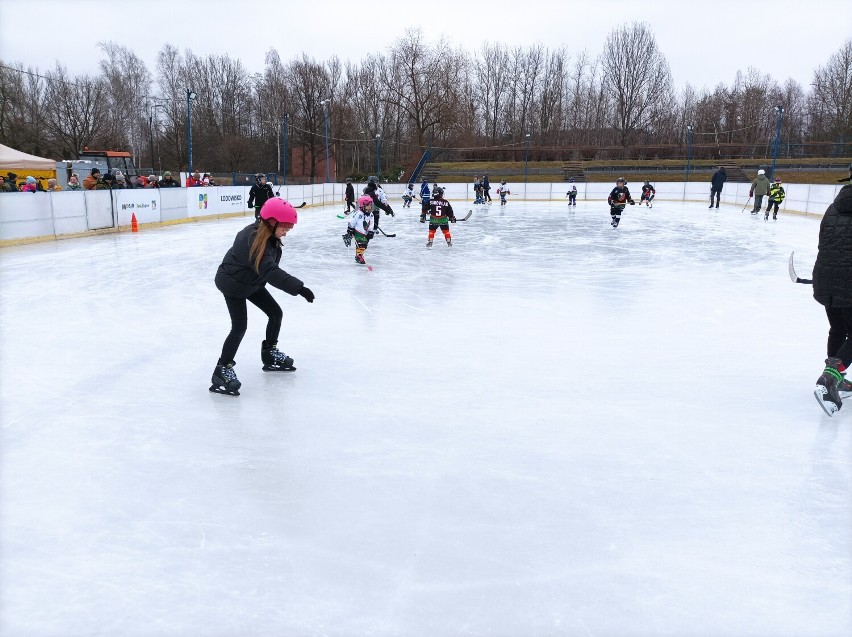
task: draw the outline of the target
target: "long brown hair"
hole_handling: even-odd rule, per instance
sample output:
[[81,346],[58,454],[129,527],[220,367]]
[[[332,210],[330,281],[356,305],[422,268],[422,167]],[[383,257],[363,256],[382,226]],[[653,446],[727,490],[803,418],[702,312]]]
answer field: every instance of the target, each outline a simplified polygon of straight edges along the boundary
[[254,269],[259,275],[259,267],[265,251],[266,245],[270,238],[274,238],[276,242],[280,244],[280,240],[274,237],[274,227],[265,221],[260,219],[249,253],[250,258],[254,263]]

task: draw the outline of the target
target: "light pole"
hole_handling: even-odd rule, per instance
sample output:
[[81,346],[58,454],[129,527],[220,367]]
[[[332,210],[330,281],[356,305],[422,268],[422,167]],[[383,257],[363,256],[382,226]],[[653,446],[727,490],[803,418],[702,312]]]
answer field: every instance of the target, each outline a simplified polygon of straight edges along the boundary
[[190,103],[197,99],[197,93],[189,89],[186,89],[187,105],[187,120],[188,142],[188,164],[189,172],[191,175],[193,171],[192,152],[191,123]]
[[282,185],[286,185],[286,174],[287,152],[286,141],[287,143],[287,114],[284,112],[282,119],[282,167]]
[[524,168],[525,179],[524,180],[526,185],[528,178],[528,155],[530,139],[531,135],[527,132],[525,135],[525,170]]
[[330,183],[330,164],[329,149],[328,112],[328,106],[330,102],[330,99],[321,100],[323,107],[325,119],[325,129],[326,163],[326,183]]
[[376,155],[377,177],[381,182],[380,173],[380,151],[381,135],[377,133],[375,137],[376,141]]
[[784,109],[782,106],[778,105],[773,108],[778,114],[776,129],[772,166],[769,177],[769,181],[772,182],[776,165],[777,156],[779,144],[782,121]]
[[693,124],[687,124],[686,126],[688,133],[688,153],[686,171],[686,182],[689,182],[689,177],[691,165],[691,148],[693,132]]

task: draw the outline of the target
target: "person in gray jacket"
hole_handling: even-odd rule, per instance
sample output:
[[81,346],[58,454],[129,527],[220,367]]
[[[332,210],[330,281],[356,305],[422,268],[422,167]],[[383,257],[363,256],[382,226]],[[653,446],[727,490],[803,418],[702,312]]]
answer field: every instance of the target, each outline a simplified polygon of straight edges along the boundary
[[720,167],[712,176],[711,181],[710,208],[714,208],[714,194],[715,196],[715,208],[719,208],[720,197],[724,184],[728,178],[724,167]]
[[761,212],[763,197],[769,194],[770,183],[763,169],[759,169],[756,178],[752,181],[749,196],[754,196],[754,207],[751,213],[754,214]]

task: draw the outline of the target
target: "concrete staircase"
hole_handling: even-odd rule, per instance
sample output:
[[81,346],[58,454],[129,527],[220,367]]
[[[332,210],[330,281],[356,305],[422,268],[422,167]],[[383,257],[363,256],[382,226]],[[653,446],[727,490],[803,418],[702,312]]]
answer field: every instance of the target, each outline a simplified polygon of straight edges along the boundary
[[727,182],[736,183],[749,183],[753,180],[746,174],[742,168],[735,164],[721,164],[720,166],[725,168],[727,175]]
[[563,178],[566,182],[573,177],[576,183],[582,183],[586,181],[585,174],[581,162],[562,162],[562,168]]

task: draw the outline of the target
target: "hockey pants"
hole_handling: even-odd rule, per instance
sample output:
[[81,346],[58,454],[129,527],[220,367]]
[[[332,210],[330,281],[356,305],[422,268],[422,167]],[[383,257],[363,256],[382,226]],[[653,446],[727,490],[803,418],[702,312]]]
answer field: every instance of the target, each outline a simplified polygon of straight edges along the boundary
[[451,240],[451,235],[448,224],[438,224],[430,222],[429,226],[428,239],[430,242],[434,239],[437,229],[440,228],[446,240]]

